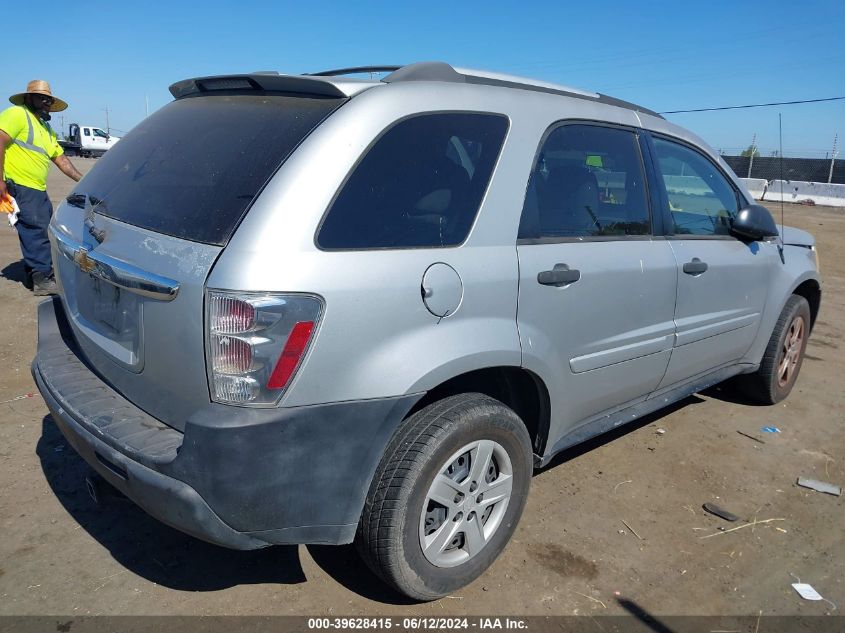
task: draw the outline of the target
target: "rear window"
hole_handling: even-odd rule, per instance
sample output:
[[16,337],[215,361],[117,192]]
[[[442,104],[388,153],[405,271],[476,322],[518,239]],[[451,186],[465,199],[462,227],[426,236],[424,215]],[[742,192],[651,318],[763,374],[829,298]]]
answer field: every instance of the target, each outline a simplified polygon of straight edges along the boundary
[[172,102],[143,121],[104,155],[73,192],[89,196],[96,205],[97,213],[146,229],[184,239],[218,245],[226,243],[246,210],[262,187],[296,146],[329,114],[344,101],[340,99],[255,95],[227,95],[188,98]]
[[324,220],[318,234],[317,245],[324,249],[363,249],[455,246],[465,240],[476,216],[502,146],[508,126],[508,119],[502,115],[471,113],[435,113],[415,116],[399,122],[387,130],[366,153],[341,189]]

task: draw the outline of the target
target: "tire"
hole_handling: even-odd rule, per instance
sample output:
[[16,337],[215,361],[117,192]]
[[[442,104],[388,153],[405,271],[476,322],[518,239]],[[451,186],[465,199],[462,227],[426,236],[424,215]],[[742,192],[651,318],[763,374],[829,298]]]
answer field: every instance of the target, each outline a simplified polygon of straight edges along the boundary
[[758,371],[747,376],[742,388],[749,397],[763,404],[775,404],[786,398],[794,386],[802,364],[809,334],[811,322],[810,308],[806,299],[797,295],[790,295],[774,328]]
[[524,508],[533,468],[533,461],[530,438],[524,424],[514,412],[499,401],[482,394],[471,393],[452,396],[431,404],[409,417],[395,433],[377,469],[367,496],[358,529],[356,544],[361,557],[380,578],[406,596],[422,601],[434,600],[462,588],[480,576],[502,552],[513,533]]

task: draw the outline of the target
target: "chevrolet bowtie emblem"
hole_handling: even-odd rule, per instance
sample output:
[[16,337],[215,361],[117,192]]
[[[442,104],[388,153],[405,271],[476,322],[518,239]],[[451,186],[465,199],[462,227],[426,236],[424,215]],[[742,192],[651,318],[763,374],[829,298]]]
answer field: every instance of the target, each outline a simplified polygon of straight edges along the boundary
[[88,249],[84,248],[78,248],[73,255],[73,260],[83,272],[88,273],[92,272],[96,266],[96,262],[88,257]]

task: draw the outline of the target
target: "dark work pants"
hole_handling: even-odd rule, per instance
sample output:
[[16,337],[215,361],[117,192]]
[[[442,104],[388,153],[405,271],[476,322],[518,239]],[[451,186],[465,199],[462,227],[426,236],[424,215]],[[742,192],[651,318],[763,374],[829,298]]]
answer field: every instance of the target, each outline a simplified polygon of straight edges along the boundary
[[18,233],[22,253],[28,278],[34,272],[49,274],[52,270],[51,250],[47,230],[54,210],[46,192],[33,189],[7,181],[9,193],[16,199],[20,212],[15,227]]

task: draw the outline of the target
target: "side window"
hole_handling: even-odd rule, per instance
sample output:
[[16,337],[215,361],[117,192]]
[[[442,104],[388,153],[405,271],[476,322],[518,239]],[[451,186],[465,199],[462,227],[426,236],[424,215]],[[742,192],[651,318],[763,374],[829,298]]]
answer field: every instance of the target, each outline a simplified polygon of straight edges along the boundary
[[84,135],[86,136],[90,136],[90,129],[86,127],[87,128],[83,128]]
[[566,124],[551,131],[541,147],[529,181],[519,234],[520,238],[650,235],[651,227],[642,162],[636,135],[628,130],[588,125]]
[[345,183],[328,212],[319,231],[316,244],[325,249],[357,249],[455,246],[465,240],[477,214],[503,143],[508,124],[506,116],[469,113],[438,113],[421,115],[401,121],[386,131],[367,152]]
[[738,203],[735,191],[726,178],[710,160],[686,146],[659,138],[654,138],[654,145],[660,173],[667,193],[669,209],[675,234],[708,235],[729,235],[732,220],[738,212]]

